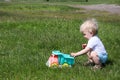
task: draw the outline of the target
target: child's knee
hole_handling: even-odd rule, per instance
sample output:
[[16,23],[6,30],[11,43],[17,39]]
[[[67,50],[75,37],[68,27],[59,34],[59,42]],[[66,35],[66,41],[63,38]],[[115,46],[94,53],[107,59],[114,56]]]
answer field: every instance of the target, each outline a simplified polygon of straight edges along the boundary
[[91,57],[95,58],[98,57],[97,53],[93,51],[92,53],[91,51]]

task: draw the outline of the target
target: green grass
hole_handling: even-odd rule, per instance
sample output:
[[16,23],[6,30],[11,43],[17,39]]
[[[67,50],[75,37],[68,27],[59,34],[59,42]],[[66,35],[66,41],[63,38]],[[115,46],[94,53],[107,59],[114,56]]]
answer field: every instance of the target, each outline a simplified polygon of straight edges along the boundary
[[[88,2],[86,2],[86,0],[49,0],[49,1],[46,0],[8,0],[9,2],[8,3],[11,3],[11,2],[14,3],[15,2],[15,3],[24,3],[25,2],[25,3],[43,3],[43,2],[48,2],[48,3],[62,3],[63,4],[64,3],[64,4],[68,4],[69,3],[69,4],[73,4],[74,3],[74,4],[81,4],[82,3],[82,4],[119,4],[120,5],[120,0],[88,0]],[[5,2],[5,0],[0,0],[0,2]],[[7,0],[6,1],[7,1]]]
[[[120,78],[119,73],[120,75],[120,67],[119,69],[120,62],[120,58],[119,54],[120,50],[120,36],[119,38],[120,30],[119,32],[120,26],[120,19],[120,15],[115,14],[111,14],[107,12],[93,11],[87,11],[83,9],[73,8],[67,6],[57,5],[51,5],[36,3],[28,3],[30,4],[22,3],[21,4],[15,3],[0,3],[0,80],[119,80]],[[93,18],[93,17],[97,19],[99,22],[100,29],[99,34],[99,36],[102,40],[106,48],[109,55],[109,59],[107,63],[106,67],[101,70],[95,71],[95,72],[90,69],[90,67],[86,67],[82,66],[82,63],[87,60],[87,56],[80,56],[75,58],[75,63],[73,67],[71,68],[48,68],[45,64],[49,57],[53,49],[54,50],[59,50],[65,53],[77,52],[77,51],[81,50],[81,44],[86,42],[86,41],[82,36],[82,35],[79,31],[79,27],[82,22],[88,18]]]

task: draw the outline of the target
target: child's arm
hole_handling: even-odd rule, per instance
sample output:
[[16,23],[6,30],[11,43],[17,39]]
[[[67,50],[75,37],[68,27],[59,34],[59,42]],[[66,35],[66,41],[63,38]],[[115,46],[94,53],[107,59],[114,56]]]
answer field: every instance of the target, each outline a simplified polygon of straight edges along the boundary
[[75,57],[86,53],[90,51],[91,49],[87,47],[86,48],[76,53],[70,53],[72,54],[70,55]]

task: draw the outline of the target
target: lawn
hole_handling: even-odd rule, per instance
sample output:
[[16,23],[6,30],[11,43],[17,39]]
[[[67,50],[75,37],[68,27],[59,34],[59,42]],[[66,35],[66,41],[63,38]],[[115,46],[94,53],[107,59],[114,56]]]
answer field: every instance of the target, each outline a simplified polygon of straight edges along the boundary
[[[119,80],[120,78],[119,73],[120,75],[120,54],[119,56],[120,50],[120,36],[119,38],[120,30],[119,32],[120,26],[120,15],[116,14],[111,14],[107,12],[95,11],[87,11],[83,9],[78,8],[74,8],[63,5],[51,5],[39,3],[5,3],[1,2],[0,5],[0,80]],[[81,65],[87,60],[87,57],[83,55],[75,58],[75,64],[70,68],[48,68],[45,64],[51,54],[52,50],[59,50],[62,52],[67,53],[76,52],[80,50],[81,50],[81,44],[86,42],[79,30],[79,26],[83,23],[82,22],[89,18],[96,18],[98,21],[100,30],[99,31],[99,36],[103,42],[109,55],[109,57],[108,61],[106,65],[103,69],[95,71],[91,71],[90,67],[85,67]]]

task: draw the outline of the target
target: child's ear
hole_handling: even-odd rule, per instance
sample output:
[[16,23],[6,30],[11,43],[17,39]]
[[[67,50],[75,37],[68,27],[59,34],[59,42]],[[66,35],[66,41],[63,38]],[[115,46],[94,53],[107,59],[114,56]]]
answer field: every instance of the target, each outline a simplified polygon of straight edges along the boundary
[[94,35],[94,33],[92,32],[89,33],[92,35]]

